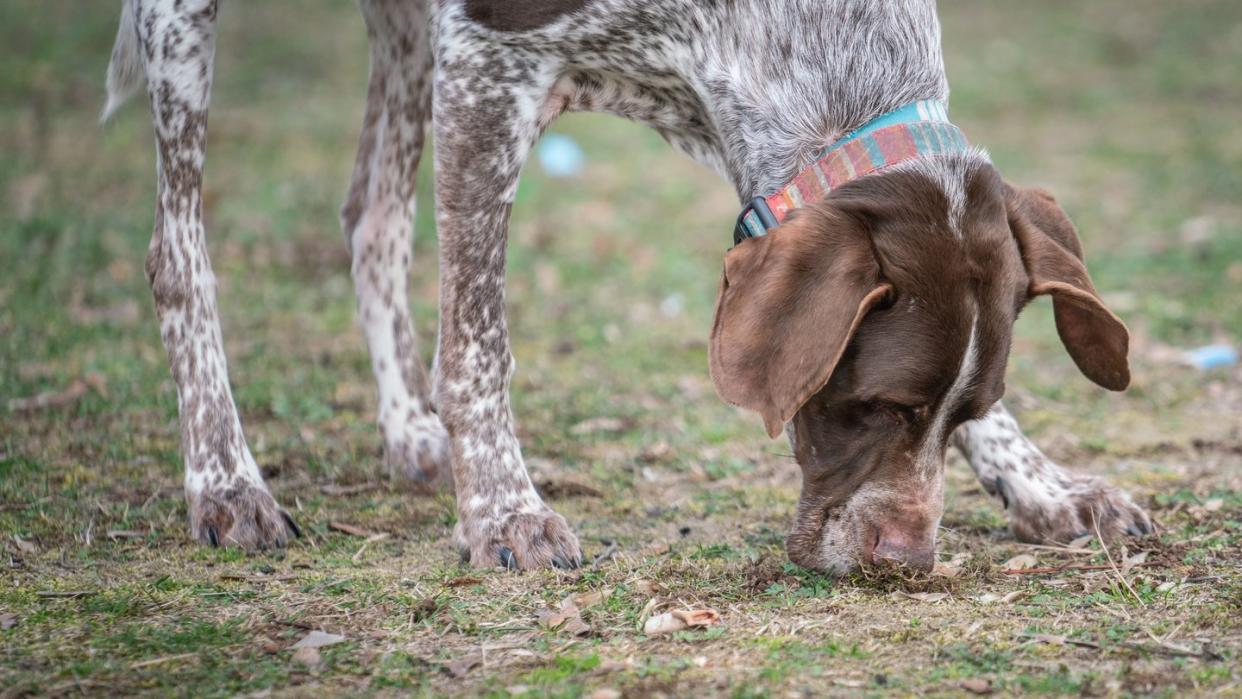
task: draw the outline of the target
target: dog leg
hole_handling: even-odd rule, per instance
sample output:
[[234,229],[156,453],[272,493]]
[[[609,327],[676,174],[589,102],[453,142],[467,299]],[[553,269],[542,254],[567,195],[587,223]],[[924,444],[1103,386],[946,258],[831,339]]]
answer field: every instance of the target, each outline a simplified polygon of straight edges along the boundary
[[[460,551],[474,566],[530,569],[544,566],[573,567],[581,560],[580,546],[563,517],[548,508],[534,489],[520,453],[508,391],[514,365],[506,328],[504,272],[508,219],[522,165],[541,128],[544,102],[554,79],[550,69],[525,56],[497,72],[507,55],[485,39],[442,34],[438,39],[434,107],[437,171],[437,210],[441,260],[440,331],[435,401],[451,437],[458,515],[455,539]],[[446,22],[441,31],[467,32],[458,23]]]
[[378,420],[388,471],[423,488],[451,487],[448,435],[431,406],[428,381],[417,348],[409,311],[407,286],[412,242],[416,174],[431,113],[432,67],[427,9],[422,1],[366,0],[360,4],[367,24],[371,51],[371,71],[366,108],[352,182],[341,212],[341,222],[352,257],[352,271],[361,323],[367,341],[379,395]]
[[216,5],[215,0],[135,2],[134,22],[145,65],[157,144],[157,201],[154,230],[145,264],[178,396],[182,449],[186,467],[185,484],[193,537],[204,543],[252,548],[285,545],[288,533],[298,533],[295,525],[270,494],[247,445],[230,389],[216,301],[216,280],[210,264],[202,218],[202,178],[214,44]]
[[1097,477],[1070,472],[1047,458],[1022,432],[1013,416],[998,402],[983,418],[965,423],[952,436],[953,445],[966,457],[986,491],[999,498],[1009,515],[1011,529],[1019,540],[1034,543],[1066,543],[1081,536],[1095,533],[1096,527],[1106,540],[1122,535],[1144,535],[1154,531],[1148,515],[1126,494]]

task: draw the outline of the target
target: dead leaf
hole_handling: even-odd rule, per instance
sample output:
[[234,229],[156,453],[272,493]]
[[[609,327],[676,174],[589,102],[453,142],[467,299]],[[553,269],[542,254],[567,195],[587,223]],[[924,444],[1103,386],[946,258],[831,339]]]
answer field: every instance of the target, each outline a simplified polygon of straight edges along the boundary
[[905,598],[927,603],[933,603],[941,601],[950,597],[949,593],[943,592],[925,592],[909,593],[902,591],[894,591],[891,596],[895,599]]
[[960,686],[967,691],[975,694],[984,695],[992,693],[993,689],[989,680],[984,678],[969,678],[961,681]]
[[1224,504],[1224,500],[1221,498],[1212,498],[1203,502],[1202,507],[1206,512],[1214,512],[1220,510]]
[[646,621],[643,626],[644,633],[649,636],[653,636],[667,634],[686,629],[687,625],[680,619],[675,616],[670,612],[665,613],[653,616]]
[[704,627],[711,626],[719,622],[721,616],[716,610],[708,608],[693,610],[676,610],[671,613],[682,620],[690,627]]
[[1175,592],[1181,589],[1183,585],[1175,581],[1167,581],[1160,584],[1156,589],[1157,592],[1165,593],[1168,592]]
[[337,644],[345,641],[346,637],[342,635],[328,633],[320,630],[313,630],[292,646],[294,649],[309,648],[318,648]]
[[1123,561],[1121,568],[1123,572],[1127,572],[1135,566],[1146,562],[1148,555],[1148,551],[1143,551],[1127,557]]
[[977,601],[986,604],[1001,602],[1006,604],[1011,603],[1025,596],[1026,592],[1021,590],[1017,590],[1001,595],[994,593],[987,593],[972,598]]
[[591,631],[590,626],[583,621],[578,607],[567,600],[558,610],[546,609],[539,612],[537,616],[540,625],[551,631],[577,636],[584,636],[589,635]]
[[714,625],[720,621],[720,614],[714,609],[698,609],[694,610],[676,610],[651,617],[644,625],[643,629],[645,634],[651,636],[671,633],[689,628],[700,628]]
[[309,646],[305,646],[297,649],[292,657],[292,661],[312,669],[318,667],[321,662],[321,658],[320,653],[317,647]]
[[588,695],[588,699],[621,699],[622,693],[618,690],[611,688],[600,688]]
[[115,540],[117,539],[140,538],[144,537],[147,533],[134,530],[109,530],[107,533],[108,538]]
[[338,531],[354,536],[368,538],[375,535],[375,533],[357,526],[338,521],[333,521],[329,523],[329,528]]
[[9,613],[0,614],[0,630],[6,630],[12,628],[17,625],[18,620],[15,614]]
[[1074,548],[1072,549],[1082,548],[1088,545],[1095,538],[1093,534],[1086,534],[1071,541],[1067,546],[1067,548]]
[[604,588],[594,591],[581,593],[567,597],[561,603],[562,608],[571,605],[576,606],[579,610],[586,609],[607,599],[611,596],[612,589],[608,588]]
[[969,553],[962,552],[954,555],[950,560],[945,562],[937,561],[933,568],[932,575],[941,577],[954,578],[960,574],[962,566],[969,558]]
[[660,585],[654,581],[645,579],[639,579],[633,583],[634,590],[638,593],[649,596],[653,595],[660,589]]
[[1000,566],[1006,570],[1022,570],[1036,567],[1039,564],[1037,558],[1031,554],[1018,554],[1007,561]]

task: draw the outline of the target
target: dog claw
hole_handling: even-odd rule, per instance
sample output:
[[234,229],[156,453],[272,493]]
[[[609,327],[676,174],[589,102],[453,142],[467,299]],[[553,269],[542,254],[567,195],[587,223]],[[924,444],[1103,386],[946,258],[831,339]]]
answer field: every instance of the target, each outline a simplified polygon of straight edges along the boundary
[[556,568],[566,570],[576,569],[580,566],[580,562],[576,559],[569,559],[559,554],[553,556],[552,561],[552,565]]
[[207,530],[207,534],[210,545],[214,548],[219,547],[219,541],[218,536],[216,530],[214,526],[208,525]]
[[507,547],[500,547],[499,554],[500,565],[507,570],[516,570],[518,567],[516,559],[512,550]]
[[300,527],[288,512],[282,509],[280,512],[281,517],[292,535],[296,538],[302,538],[302,533]]

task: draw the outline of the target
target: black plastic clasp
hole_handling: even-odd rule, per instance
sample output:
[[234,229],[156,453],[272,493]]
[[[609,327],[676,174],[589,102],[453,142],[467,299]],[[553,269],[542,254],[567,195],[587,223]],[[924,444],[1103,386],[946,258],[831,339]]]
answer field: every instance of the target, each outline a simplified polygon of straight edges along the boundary
[[736,221],[733,238],[735,246],[749,237],[754,237],[745,225],[744,220],[747,214],[753,210],[766,230],[777,227],[778,221],[768,205],[765,197],[756,197],[743,208]]

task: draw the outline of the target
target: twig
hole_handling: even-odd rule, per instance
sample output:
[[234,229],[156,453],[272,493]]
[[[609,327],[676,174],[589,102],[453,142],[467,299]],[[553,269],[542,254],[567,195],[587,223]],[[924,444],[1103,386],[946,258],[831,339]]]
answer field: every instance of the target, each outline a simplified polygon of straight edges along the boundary
[[617,552],[619,547],[616,541],[612,540],[608,544],[605,550],[595,557],[591,566],[591,571],[598,571],[601,565],[612,558]]
[[1093,526],[1097,537],[1112,568],[1113,572],[1116,576],[1139,604],[1145,607],[1146,603],[1142,600],[1121,571],[1117,566],[1106,543],[1103,539],[1098,526],[1099,517],[1092,506],[1092,514]]
[[1019,544],[1020,548],[1051,551],[1066,554],[1073,554],[1078,555],[1096,553],[1093,549],[1082,547],[1074,547],[1039,544]]
[[1035,641],[1057,645],[1071,645],[1093,649],[1100,649],[1100,645],[1096,642],[1047,634],[1031,633],[1021,633],[1018,637],[1027,638]]
[[161,484],[161,486],[157,486],[153,492],[146,499],[140,507],[140,509],[145,511],[148,506],[161,494],[163,487]]
[[[1062,566],[1037,568],[1015,569],[1005,569],[1000,572],[1004,574],[1014,575],[1033,574],[1051,574],[1073,570],[1084,571],[1114,570],[1116,565],[1087,565],[1072,563],[1068,563]],[[1131,567],[1166,567],[1160,562],[1142,562],[1135,564]]]
[[48,590],[41,590],[36,592],[36,595],[41,598],[80,598],[94,595],[97,591],[89,590],[72,590],[68,591]]
[[188,659],[196,656],[198,652],[191,652],[181,654],[159,657],[134,663],[130,665],[130,669],[132,670],[173,661]]
[[376,533],[354,525],[338,521],[331,521],[328,526],[331,529],[338,531],[354,536],[366,538],[373,536]]
[[376,489],[378,485],[374,483],[365,483],[350,485],[341,485],[334,483],[329,483],[321,486],[320,491],[326,495],[335,496],[348,496],[366,492]]
[[386,539],[390,536],[385,532],[383,533],[373,534],[366,539],[363,544],[352,557],[351,559],[355,564],[360,560],[363,554],[372,543]]
[[1146,653],[1167,655],[1173,657],[1195,657],[1210,660],[1223,660],[1223,656],[1213,650],[1205,647],[1198,651],[1194,651],[1189,649],[1162,642],[1155,645],[1132,642],[1121,642],[1117,644],[1125,648]]

